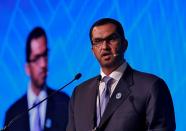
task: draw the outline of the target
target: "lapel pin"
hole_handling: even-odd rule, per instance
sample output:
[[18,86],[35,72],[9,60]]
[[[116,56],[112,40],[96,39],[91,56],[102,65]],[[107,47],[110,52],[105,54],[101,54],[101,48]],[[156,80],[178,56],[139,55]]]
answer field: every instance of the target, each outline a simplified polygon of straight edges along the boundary
[[116,94],[116,99],[120,99],[122,96],[122,94],[120,92]]
[[46,121],[45,125],[47,128],[51,128],[52,126],[52,121],[49,117]]

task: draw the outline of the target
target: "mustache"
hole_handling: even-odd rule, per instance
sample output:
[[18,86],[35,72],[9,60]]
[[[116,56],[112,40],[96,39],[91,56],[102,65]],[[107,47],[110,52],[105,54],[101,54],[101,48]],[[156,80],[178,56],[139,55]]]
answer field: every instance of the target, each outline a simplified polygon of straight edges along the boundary
[[114,55],[109,51],[102,51],[100,55],[101,55],[101,57],[108,55]]
[[39,70],[38,74],[47,73],[48,73],[48,69],[46,68],[39,68]]

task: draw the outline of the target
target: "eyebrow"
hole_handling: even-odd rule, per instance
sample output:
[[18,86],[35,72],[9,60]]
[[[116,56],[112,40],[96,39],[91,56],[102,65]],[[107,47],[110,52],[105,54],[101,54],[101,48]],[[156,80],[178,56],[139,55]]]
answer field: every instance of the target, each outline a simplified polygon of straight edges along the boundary
[[35,58],[43,56],[47,56],[48,54],[48,49],[43,52],[44,53],[35,54],[35,56],[32,56]]
[[109,35],[103,38],[102,37],[98,37],[91,40],[96,40],[109,38],[110,36],[118,34],[116,33],[118,32],[114,32]]

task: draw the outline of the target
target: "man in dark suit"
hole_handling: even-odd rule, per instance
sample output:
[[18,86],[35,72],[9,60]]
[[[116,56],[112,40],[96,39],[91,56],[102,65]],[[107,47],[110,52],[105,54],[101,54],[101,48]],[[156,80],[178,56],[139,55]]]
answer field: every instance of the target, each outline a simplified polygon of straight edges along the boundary
[[90,38],[92,45],[92,50],[95,56],[100,64],[101,68],[100,75],[90,79],[79,85],[74,91],[70,101],[69,112],[69,122],[67,127],[67,131],[89,131],[93,130],[102,131],[174,131],[176,127],[175,124],[175,120],[173,104],[171,96],[169,90],[167,86],[163,80],[154,75],[137,71],[131,68],[123,57],[123,55],[127,48],[128,44],[124,34],[124,31],[121,24],[117,21],[113,19],[109,18],[104,18],[99,20],[93,24],[90,30]]
[[[48,68],[48,56],[47,37],[45,31],[40,27],[35,27],[30,33],[27,39],[26,48],[26,72],[30,78],[30,81],[28,85],[28,89],[26,94],[17,101],[10,107],[6,113],[5,125],[8,125],[17,115],[22,113],[35,104],[44,99],[48,96],[54,92],[54,90],[50,88],[46,85],[46,81]],[[46,101],[39,105],[16,120],[7,127],[7,131],[61,131],[65,131],[68,121],[68,107],[69,97],[64,93],[59,93],[56,95],[51,97]]]

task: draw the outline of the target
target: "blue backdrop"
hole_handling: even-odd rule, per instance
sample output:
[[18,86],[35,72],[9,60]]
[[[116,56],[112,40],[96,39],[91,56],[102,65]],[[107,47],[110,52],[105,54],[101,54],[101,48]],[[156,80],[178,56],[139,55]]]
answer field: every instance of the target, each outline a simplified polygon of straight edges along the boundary
[[186,2],[185,0],[78,0],[6,0],[0,0],[0,91],[0,126],[2,128],[5,112],[10,105],[21,96],[23,95],[27,87],[27,83],[29,79],[26,75],[24,68],[25,60],[25,44],[26,38],[30,30],[36,26],[41,26],[45,28],[48,36],[50,52],[49,55],[49,76],[47,80],[49,85],[56,89],[73,78],[76,73],[81,72],[84,76],[79,80],[64,90],[66,92],[70,95],[77,84],[99,73],[99,66],[92,53],[88,35],[89,29],[95,20],[104,17],[111,17],[120,21],[124,26],[129,45],[126,55],[126,59],[131,66],[139,70],[155,74],[163,78],[167,83],[172,95],[175,108],[177,131],[185,131],[186,129],[185,123],[186,119],[186,104],[185,100],[186,94],[186,69],[184,66],[186,59],[186,19],[185,14],[186,10],[185,6]]

